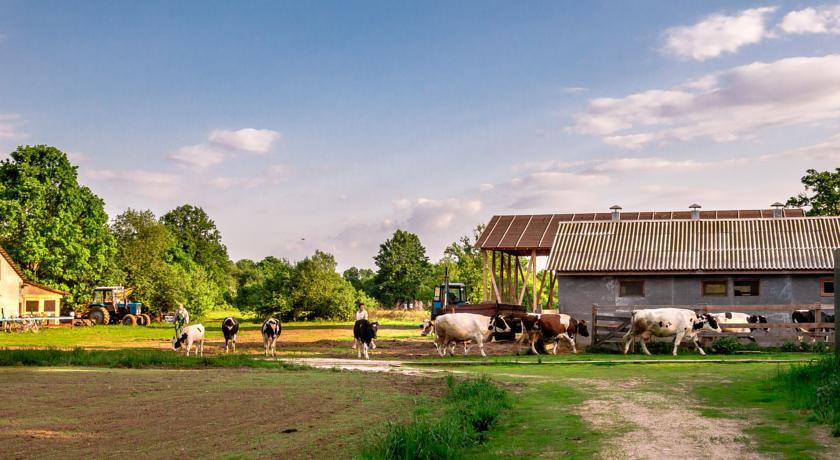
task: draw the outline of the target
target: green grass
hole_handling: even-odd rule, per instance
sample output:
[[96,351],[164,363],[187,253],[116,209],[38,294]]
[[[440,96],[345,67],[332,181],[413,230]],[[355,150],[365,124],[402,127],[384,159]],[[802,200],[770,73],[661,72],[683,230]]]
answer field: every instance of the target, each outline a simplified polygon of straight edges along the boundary
[[828,355],[817,361],[803,365],[794,366],[783,372],[779,373],[774,382],[775,386],[786,400],[789,406],[795,409],[806,409],[812,411],[813,417],[817,420],[831,425],[831,431],[833,436],[840,436],[840,362],[833,356]]
[[358,458],[371,459],[447,459],[462,458],[464,449],[481,443],[497,422],[505,409],[510,407],[511,401],[508,392],[495,384],[485,377],[457,382],[451,377],[447,381],[449,390],[439,403],[444,408],[438,413],[422,408],[416,412],[409,423],[390,423],[386,426],[384,435],[370,447],[362,451]]
[[88,351],[77,348],[71,351],[52,349],[28,349],[0,350],[0,367],[13,366],[79,366],[133,368],[145,368],[149,367],[158,368],[233,367],[250,367],[296,369],[303,367],[276,361],[264,360],[255,360],[247,356],[234,354],[209,357],[187,357],[181,354],[170,352],[154,350],[134,350]]

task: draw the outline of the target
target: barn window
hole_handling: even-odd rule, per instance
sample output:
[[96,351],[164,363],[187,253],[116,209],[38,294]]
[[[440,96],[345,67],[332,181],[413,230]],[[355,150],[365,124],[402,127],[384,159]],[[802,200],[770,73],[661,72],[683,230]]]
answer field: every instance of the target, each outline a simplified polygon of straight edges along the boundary
[[47,313],[55,313],[56,311],[56,301],[54,300],[45,300],[44,303],[44,312]]
[[834,296],[834,280],[830,278],[825,278],[820,280],[820,295],[828,297]]
[[727,296],[728,292],[728,288],[727,281],[702,281],[702,296]]
[[28,313],[38,313],[39,311],[39,301],[37,300],[27,300],[25,303],[25,312]]
[[733,296],[758,296],[760,283],[758,279],[746,279],[742,280],[735,280],[733,286]]
[[635,280],[633,281],[619,281],[619,297],[644,297],[644,281]]

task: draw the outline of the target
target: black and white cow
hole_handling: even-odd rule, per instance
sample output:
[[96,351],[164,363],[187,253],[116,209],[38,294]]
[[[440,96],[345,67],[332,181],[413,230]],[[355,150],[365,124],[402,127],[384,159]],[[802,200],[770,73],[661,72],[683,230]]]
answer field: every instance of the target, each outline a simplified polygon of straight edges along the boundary
[[[809,324],[816,323],[816,310],[797,310],[792,313],[792,322],[800,324]],[[835,315],[822,312],[821,317],[821,323],[835,323]],[[825,331],[825,329],[803,328],[799,328],[800,331],[806,333],[811,332],[815,332],[819,330]],[[802,336],[798,336],[798,340],[802,342]]]
[[196,349],[196,355],[199,355],[203,357],[203,348],[205,336],[205,327],[201,324],[194,324],[183,328],[180,335],[172,339],[172,349],[176,351],[183,347],[186,349],[186,356],[189,356],[190,351],[194,344],[197,344]]
[[282,331],[282,327],[280,321],[277,319],[272,317],[264,321],[261,330],[264,345],[265,355],[268,356],[270,351],[272,357],[275,357],[275,351],[276,343]]
[[[765,332],[769,330],[768,328],[752,327],[732,327],[728,325],[741,324],[759,325],[762,323],[767,323],[768,321],[766,317],[762,315],[750,314],[738,312],[726,312],[709,314],[716,319],[723,332],[736,333],[750,333],[762,328]],[[755,341],[753,336],[748,338]]]
[[435,318],[434,326],[436,337],[435,342],[439,355],[444,356],[448,353],[452,356],[457,343],[464,343],[464,355],[468,353],[468,343],[472,342],[478,344],[482,356],[487,357],[483,346],[495,333],[509,333],[512,329],[503,316],[499,315],[491,317],[470,313],[448,313]]
[[705,353],[698,343],[698,333],[702,330],[707,330],[719,333],[722,332],[715,318],[707,313],[698,314],[691,310],[676,308],[659,308],[657,309],[646,309],[634,311],[631,316],[630,330],[624,335],[624,354],[627,354],[636,337],[642,337],[641,346],[645,354],[650,355],[645,343],[651,336],[662,337],[668,337],[675,336],[673,355],[676,356],[678,347],[685,336],[691,340],[700,354],[705,355]]
[[239,324],[233,316],[229,316],[222,321],[222,325],[221,327],[223,335],[225,339],[225,354],[229,351],[230,346],[234,352],[235,351],[236,343],[236,339],[239,328]]
[[374,348],[373,343],[373,339],[375,339],[378,329],[378,322],[371,322],[366,319],[359,319],[354,324],[354,339],[357,351],[357,357],[361,358],[363,354],[365,359],[369,359],[369,355],[368,350]]

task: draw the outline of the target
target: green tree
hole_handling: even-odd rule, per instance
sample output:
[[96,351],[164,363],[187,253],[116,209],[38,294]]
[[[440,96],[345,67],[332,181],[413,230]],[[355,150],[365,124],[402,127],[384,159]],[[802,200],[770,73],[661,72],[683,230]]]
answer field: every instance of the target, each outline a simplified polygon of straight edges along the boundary
[[292,281],[290,296],[292,313],[286,319],[332,319],[339,320],[352,318],[358,296],[357,292],[348,281],[335,271],[336,263],[333,256],[324,252],[316,251],[314,255],[306,258],[296,264]]
[[116,245],[108,226],[108,217],[104,210],[104,202],[88,188],[78,183],[77,168],[70,163],[65,153],[53,147],[38,145],[18,147],[7,160],[0,161],[0,243],[21,267],[28,278],[70,292],[65,302],[71,305],[87,300],[94,285],[107,282],[115,277],[113,263]]
[[351,267],[343,272],[344,279],[351,283],[356,290],[364,292],[369,297],[374,296],[376,288],[375,281],[375,273],[373,270],[364,268]]
[[[467,287],[468,299],[469,303],[478,303],[482,301],[481,285],[482,281],[482,268],[481,251],[474,245],[484,228],[483,223],[473,228],[472,237],[467,235],[463,236],[457,241],[449,245],[444,251],[444,255],[439,264],[449,269],[450,280],[454,282],[463,282]],[[439,285],[442,279],[434,283]]]
[[111,228],[117,242],[117,263],[124,274],[122,282],[127,286],[134,289],[133,298],[152,310],[159,311],[173,310],[177,303],[183,302],[182,288],[188,281],[184,279],[179,279],[178,272],[170,261],[170,252],[175,244],[175,239],[167,227],[158,221],[153,212],[129,209],[115,218]]
[[218,296],[214,303],[224,303],[224,295],[233,289],[233,283],[230,275],[232,271],[232,265],[225,246],[222,242],[221,234],[213,221],[202,208],[189,205],[182,205],[163,215],[160,220],[172,233],[175,237],[176,241],[173,251],[173,258],[188,271],[192,265],[200,267],[205,272],[202,276],[208,277],[217,287],[216,291]]
[[234,299],[234,305],[245,311],[254,311],[265,316],[276,315],[284,317],[291,312],[289,297],[292,276],[294,268],[288,261],[270,256],[257,263],[246,259],[236,262],[233,275],[236,280],[237,287]]
[[375,279],[377,288],[376,292],[378,300],[385,305],[394,305],[399,302],[410,301],[420,298],[423,283],[429,269],[429,263],[428,258],[418,236],[412,233],[399,229],[387,240],[381,245],[375,260],[378,270]]
[[840,215],[840,168],[837,168],[833,171],[818,171],[814,169],[808,169],[805,176],[801,179],[806,191],[788,199],[786,205],[792,207],[808,207],[807,215],[812,216],[833,216]]

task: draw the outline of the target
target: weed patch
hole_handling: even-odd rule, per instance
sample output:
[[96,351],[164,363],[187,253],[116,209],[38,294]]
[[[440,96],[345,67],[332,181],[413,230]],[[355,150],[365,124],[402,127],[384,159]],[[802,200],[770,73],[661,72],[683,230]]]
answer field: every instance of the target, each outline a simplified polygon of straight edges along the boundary
[[826,356],[816,361],[802,365],[793,366],[787,370],[779,373],[776,379],[778,388],[788,402],[790,406],[796,409],[807,409],[813,411],[812,419],[824,423],[831,424],[832,436],[840,436],[840,362],[832,356]]
[[435,414],[423,409],[417,410],[408,424],[392,423],[386,425],[385,434],[370,448],[362,452],[358,457],[365,459],[446,459],[460,458],[464,449],[483,442],[487,434],[495,425],[503,411],[511,406],[511,400],[507,391],[491,382],[488,378],[484,377],[457,382],[450,376],[447,381],[448,387],[447,393],[441,401],[444,407],[441,413]]

